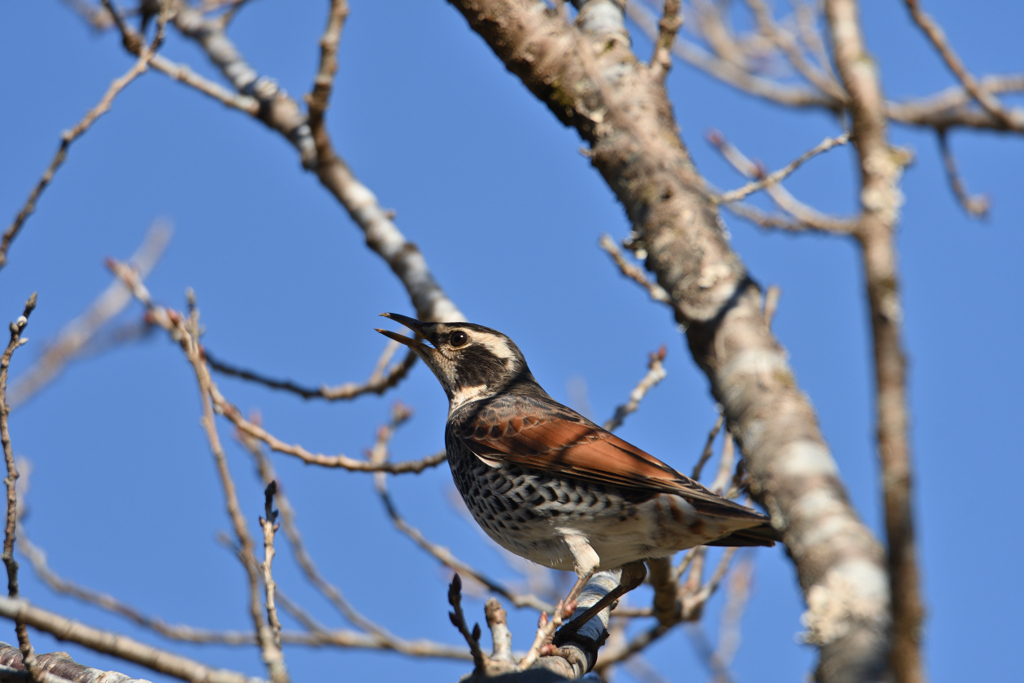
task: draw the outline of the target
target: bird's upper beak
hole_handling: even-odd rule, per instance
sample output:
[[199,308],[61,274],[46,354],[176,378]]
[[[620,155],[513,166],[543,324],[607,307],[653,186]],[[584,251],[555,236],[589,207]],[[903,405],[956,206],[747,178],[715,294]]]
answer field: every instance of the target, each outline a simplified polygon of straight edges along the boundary
[[[430,356],[434,349],[424,344],[417,338],[410,338],[391,331],[378,328],[374,328],[380,333],[411,348],[419,355],[425,359]],[[392,319],[410,329],[420,336],[424,336],[424,329],[425,324],[413,318],[394,313],[382,313],[381,316]]]

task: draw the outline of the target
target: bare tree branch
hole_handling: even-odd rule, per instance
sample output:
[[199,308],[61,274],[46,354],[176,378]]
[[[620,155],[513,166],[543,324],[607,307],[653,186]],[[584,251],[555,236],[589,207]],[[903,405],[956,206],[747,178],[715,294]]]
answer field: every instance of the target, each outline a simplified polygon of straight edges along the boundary
[[[854,229],[855,223],[848,219],[838,218],[822,213],[798,200],[776,181],[765,182],[763,188],[778,207],[795,218],[798,225],[811,228],[822,232],[838,234],[848,234]],[[732,144],[718,131],[711,131],[707,136],[708,140],[734,168],[747,177],[767,180],[763,168],[751,160]],[[750,193],[745,190],[751,186],[756,190],[763,187],[755,184],[746,186],[737,191],[741,194],[740,199]],[[728,207],[742,216],[743,209],[739,210]],[[821,146],[830,147],[827,139]],[[730,204],[723,200],[718,203]],[[777,172],[786,171],[787,167]],[[725,193],[724,197],[731,193]]]
[[[744,92],[782,105],[803,108],[823,108],[837,111],[842,104],[819,92],[802,86],[784,85],[768,78],[753,74],[743,67],[713,54],[686,40],[678,39],[674,43],[673,54],[692,66]],[[657,21],[648,8],[638,2],[628,2],[625,7],[627,15],[653,40],[659,35]]]
[[972,196],[967,191],[958,171],[955,158],[949,146],[948,134],[945,129],[939,128],[938,133],[938,142],[947,178],[954,195],[962,207],[971,217],[985,219],[988,215],[990,204],[988,198],[983,195]]
[[[133,299],[132,294],[119,278],[115,279],[85,311],[62,328],[55,340],[47,343],[41,356],[29,369],[19,376],[12,389],[10,403],[15,408],[22,404],[60,375],[68,364],[80,356],[102,327],[121,312]],[[156,264],[170,240],[171,228],[161,222],[155,222],[147,233],[141,245],[128,261],[131,267],[137,270],[139,279],[144,280]]]
[[739,201],[759,190],[767,188],[780,182],[787,177],[809,159],[834,147],[846,144],[849,140],[849,133],[844,133],[836,137],[828,137],[816,146],[782,168],[767,175],[762,174],[760,179],[735,190],[731,190],[713,198],[715,202],[721,204]]
[[651,299],[659,303],[670,303],[671,299],[667,292],[658,284],[649,280],[641,269],[628,260],[609,235],[605,234],[601,236],[600,247],[610,255],[623,275],[637,283],[647,291]]
[[[5,458],[7,475],[4,481],[6,488],[6,501],[5,532],[2,556],[8,579],[8,594],[11,599],[18,599],[20,590],[18,577],[19,565],[14,557],[18,512],[17,482],[19,474],[14,457],[8,422],[10,411],[6,396],[7,383],[10,363],[14,351],[29,340],[21,335],[28,324],[29,317],[36,306],[37,294],[33,293],[26,302],[22,315],[15,321],[10,324],[10,340],[0,359],[0,438]],[[15,618],[15,627],[24,666],[31,680],[36,681],[40,679],[36,659],[24,621]]]
[[0,642],[0,680],[7,681],[37,680],[41,683],[150,683],[139,679],[135,679],[113,671],[103,671],[84,666],[75,662],[65,653],[60,652],[38,655],[37,662],[38,671],[33,673],[39,677],[33,679],[26,669],[20,651]]
[[[325,127],[321,125],[314,131],[294,100],[270,78],[262,77],[243,57],[224,32],[222,25],[187,6],[179,6],[173,22],[183,35],[197,42],[238,92],[253,95],[260,103],[253,115],[273,130],[284,136],[298,150],[304,166],[315,171],[322,184],[342,205],[366,236],[367,245],[385,260],[404,285],[420,319],[430,321],[464,321],[464,316],[437,283],[418,248],[404,237],[392,220],[392,214],[382,208],[373,192],[360,182],[334,148]],[[325,63],[329,73],[331,61],[329,57]],[[332,5],[332,18],[338,14]]]
[[1024,132],[1024,111],[1007,111],[993,94],[983,88],[962,62],[946,39],[944,33],[938,23],[929,15],[921,10],[919,0],[904,0],[914,22],[921,28],[943,60],[973,99],[979,103],[982,108],[1008,129]]
[[156,54],[155,50],[162,35],[162,30],[151,47],[143,48],[134,64],[123,76],[114,80],[98,104],[93,108],[70,130],[64,132],[61,137],[61,143],[51,163],[33,189],[19,213],[0,239],[0,270],[6,264],[8,251],[12,242],[16,238],[28,217],[34,212],[39,197],[52,180],[56,172],[64,162],[71,144],[84,134],[100,116],[108,112],[114,99],[124,88],[145,71]]
[[650,61],[650,68],[652,77],[663,82],[672,64],[672,51],[679,28],[682,26],[683,20],[680,16],[680,0],[665,0],[661,19],[658,24],[659,32],[655,44],[654,53]]
[[265,683],[262,679],[246,676],[240,673],[224,669],[214,669],[196,661],[140,642],[121,634],[94,628],[31,605],[27,601],[0,596],[0,616],[8,619],[19,620],[41,631],[51,634],[61,640],[77,643],[94,650],[145,666],[155,671],[188,681],[203,681],[207,683]]
[[846,94],[831,74],[824,73],[808,62],[800,49],[796,36],[781,27],[776,23],[771,10],[762,0],[744,0],[751,10],[757,22],[760,32],[784,53],[796,71],[810,83],[836,101],[845,102],[847,98]]
[[289,677],[280,645],[274,635],[272,625],[265,621],[260,607],[259,592],[260,579],[253,542],[240,507],[236,489],[216,426],[213,403],[211,398],[212,382],[199,345],[199,323],[198,310],[194,304],[194,298],[190,296],[190,312],[187,320],[178,316],[177,331],[183,332],[177,340],[192,365],[199,384],[203,416],[201,422],[210,446],[224,493],[228,515],[232,522],[238,547],[238,557],[246,571],[249,593],[249,606],[256,636],[263,660],[270,674],[272,683],[289,683]]
[[666,353],[666,349],[663,345],[657,352],[649,354],[648,371],[633,390],[628,401],[616,408],[613,416],[604,423],[603,428],[609,431],[613,431],[620,427],[626,418],[638,409],[640,402],[652,388],[662,381],[667,375],[663,363]]
[[[886,114],[892,121],[910,125],[924,126],[937,129],[948,129],[959,127],[1005,131],[1009,130],[1002,121],[987,111],[969,108],[972,97],[963,87],[953,86],[931,96],[903,102],[886,102]],[[1002,76],[986,76],[978,80],[979,88],[992,94],[1024,91],[1024,74],[1013,74]]]
[[279,528],[277,521],[279,513],[274,508],[274,497],[277,491],[276,481],[272,481],[265,487],[265,516],[260,517],[260,523],[264,538],[264,559],[260,566],[261,575],[266,599],[265,605],[269,623],[272,631],[274,645],[279,651],[281,647],[281,625],[276,606],[275,597],[277,589],[276,583],[273,578],[272,564],[276,554],[274,543],[276,532]]
[[310,127],[314,132],[323,126],[323,116],[327,108],[337,69],[337,54],[341,33],[349,11],[347,0],[332,0],[326,29],[320,42],[321,54],[319,67],[312,90],[306,97],[309,114]]
[[691,474],[691,478],[698,481],[700,480],[703,468],[712,455],[714,441],[721,429],[724,423],[724,415],[719,411],[719,416],[709,433],[703,450]]
[[[818,88],[814,89],[787,84],[755,73],[743,59],[727,57],[728,52],[721,49],[725,42],[736,44],[735,37],[722,34],[724,29],[720,19],[712,26],[701,24],[701,31],[712,29],[704,37],[718,49],[719,54],[711,54],[701,47],[687,40],[677,40],[673,49],[674,55],[696,68],[741,91],[774,103],[796,108],[817,108],[839,113],[847,106],[845,93],[825,84],[832,81],[828,57],[815,25],[818,10],[811,8],[812,3],[798,3],[796,19],[801,39],[817,56],[823,70],[793,59],[798,53],[798,48],[791,46],[781,47],[799,73]],[[985,109],[973,109],[967,106],[974,99],[969,91],[962,87],[952,87],[938,94],[920,99],[901,102],[886,101],[886,113],[891,120],[907,125],[940,128],[964,127],[1002,131],[1018,131],[1024,115],[1016,110],[1008,113],[1011,123]],[[1024,91],[1024,75],[1016,74],[1007,76],[990,75],[974,79],[977,92],[995,94]],[[643,2],[630,2],[626,4],[626,13],[652,41],[657,41],[659,30],[657,19]],[[705,2],[701,4],[705,9],[715,7]]]
[[[216,358],[204,347],[206,359],[212,369],[223,374],[254,382],[271,388],[290,392],[298,395],[305,399],[322,398],[330,401],[339,400],[350,400],[369,393],[380,395],[389,389],[395,387],[405,377],[417,358],[414,352],[407,352],[402,361],[393,365],[383,372],[380,363],[365,383],[350,382],[333,387],[324,385],[316,388],[303,386],[288,380],[277,380],[252,371],[236,367]],[[384,365],[397,348],[398,342],[390,341],[381,359]]]
[[[885,102],[877,69],[864,44],[856,0],[826,0],[826,14],[839,74],[851,98],[850,113],[861,169],[861,213],[856,234],[862,246],[866,285],[870,307],[875,362],[877,442],[881,464],[888,547],[889,586],[892,614],[890,665],[898,683],[923,683],[925,676],[919,647],[923,608],[918,575],[912,506],[912,474],[906,380],[906,367],[901,330],[902,321],[895,239],[902,197],[898,187],[902,171],[899,154],[895,154],[887,139]],[[834,672],[849,681],[878,676],[878,670],[865,669],[843,655],[821,666],[819,674],[826,675],[825,667],[837,667]]]

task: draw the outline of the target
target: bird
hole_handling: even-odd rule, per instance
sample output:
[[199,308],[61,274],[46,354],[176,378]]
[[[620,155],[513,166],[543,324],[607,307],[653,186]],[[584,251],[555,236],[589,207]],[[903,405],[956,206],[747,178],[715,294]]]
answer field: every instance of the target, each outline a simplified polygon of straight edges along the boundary
[[377,327],[378,332],[414,350],[438,379],[449,401],[445,435],[446,453],[455,484],[473,518],[498,545],[525,559],[553,569],[574,571],[578,579],[561,605],[575,601],[590,578],[598,571],[622,569],[619,587],[563,628],[572,632],[620,596],[640,585],[647,575],[644,561],[667,557],[693,546],[770,546],[782,539],[766,515],[722,497],[552,398],[535,379],[520,348],[506,335],[482,325],[462,322],[424,322],[396,313],[380,314],[414,331],[414,338]]

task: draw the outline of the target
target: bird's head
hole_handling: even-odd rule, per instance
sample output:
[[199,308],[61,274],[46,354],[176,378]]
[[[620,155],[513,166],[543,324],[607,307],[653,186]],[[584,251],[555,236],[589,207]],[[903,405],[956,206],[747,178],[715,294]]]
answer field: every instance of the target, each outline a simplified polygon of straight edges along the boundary
[[[471,323],[425,323],[396,313],[383,313],[382,316],[392,319],[415,332],[418,338],[410,338],[387,330],[376,329],[382,334],[411,348],[430,368],[442,385],[449,399],[452,410],[471,400],[518,389],[532,391],[541,390],[532,375],[521,351],[509,337],[492,329]],[[422,343],[421,338],[431,345]]]

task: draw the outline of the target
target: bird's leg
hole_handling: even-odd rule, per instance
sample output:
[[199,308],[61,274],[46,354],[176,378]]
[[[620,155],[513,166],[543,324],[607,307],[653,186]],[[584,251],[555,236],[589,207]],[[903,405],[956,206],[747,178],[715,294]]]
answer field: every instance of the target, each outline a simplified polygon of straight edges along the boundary
[[589,543],[583,536],[575,534],[564,535],[563,539],[574,559],[574,569],[578,577],[577,581],[561,604],[568,609],[569,604],[577,599],[588,581],[592,578],[600,564],[600,558]]
[[522,670],[528,669],[536,660],[546,642],[550,640],[555,631],[574,610],[574,604],[585,586],[595,573],[600,563],[600,558],[584,537],[576,534],[566,534],[563,539],[574,559],[574,566],[578,579],[564,600],[558,603],[550,620],[545,621],[543,613],[533,645],[518,665]]
[[586,623],[625,594],[640,586],[648,574],[643,561],[639,561],[623,565],[619,585],[607,594],[582,614],[574,619],[559,630],[555,638],[556,642],[563,641],[574,634]]

